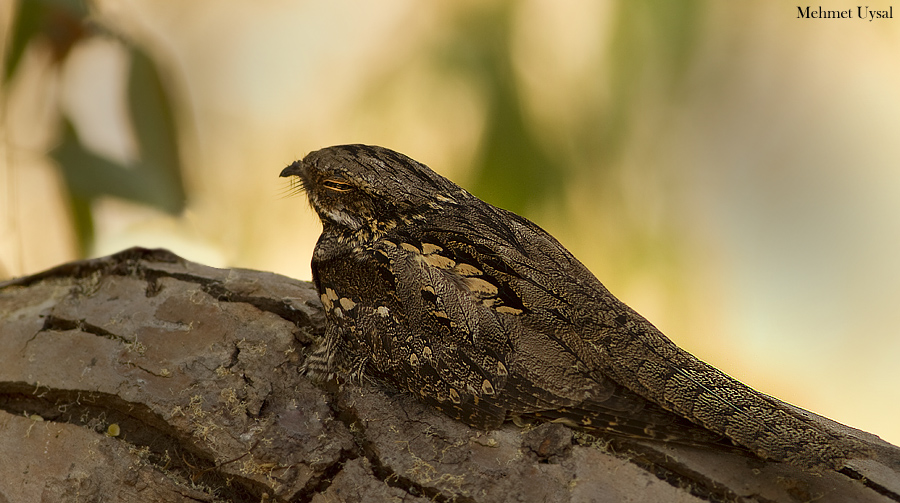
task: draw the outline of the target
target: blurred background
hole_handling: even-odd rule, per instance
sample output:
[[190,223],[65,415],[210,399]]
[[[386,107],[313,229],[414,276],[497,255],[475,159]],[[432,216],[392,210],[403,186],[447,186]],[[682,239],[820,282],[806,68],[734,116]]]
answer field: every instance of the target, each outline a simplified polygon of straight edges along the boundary
[[[134,245],[168,248],[186,258],[217,267],[256,268],[307,280],[319,223],[303,197],[287,197],[288,181],[277,177],[282,168],[310,151],[334,144],[359,142],[387,146],[425,163],[487,201],[525,215],[555,235],[615,293],[692,353],[762,391],[900,444],[900,98],[900,20],[798,20],[797,6],[780,1],[652,0],[331,1],[7,0],[0,3],[3,64],[0,107],[0,279],[29,274],[73,259],[106,255]],[[857,9],[848,3],[825,1],[822,9]]]

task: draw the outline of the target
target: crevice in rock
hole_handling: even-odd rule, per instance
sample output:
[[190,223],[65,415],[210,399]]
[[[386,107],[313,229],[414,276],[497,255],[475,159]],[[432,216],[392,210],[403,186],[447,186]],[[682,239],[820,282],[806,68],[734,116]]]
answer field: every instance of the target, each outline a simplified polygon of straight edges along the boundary
[[413,496],[427,499],[437,503],[475,503],[474,499],[460,495],[448,495],[435,488],[423,485],[399,474],[382,462],[376,452],[373,444],[367,437],[367,432],[362,421],[352,409],[348,408],[335,409],[332,405],[335,417],[346,425],[349,431],[353,432],[357,444],[369,462],[374,476],[379,480],[392,487],[397,488]]
[[27,383],[5,382],[0,384],[0,410],[16,415],[39,415],[43,420],[71,424],[87,428],[104,435],[108,424],[118,424],[121,434],[115,439],[150,453],[145,459],[160,470],[180,477],[184,483],[192,483],[206,488],[218,498],[233,502],[259,501],[263,493],[270,492],[268,488],[255,481],[219,472],[211,456],[194,445],[190,439],[176,431],[154,412],[143,404],[127,402],[116,396],[104,393],[62,390],[35,386]]
[[[707,501],[718,503],[746,501],[746,498],[732,491],[727,487],[715,481],[668,458],[663,454],[626,439],[610,438],[609,445],[613,448],[612,452],[624,458],[674,487],[688,492],[694,496]],[[752,500],[761,503],[775,503],[756,494]]]
[[326,491],[331,485],[334,479],[343,469],[345,463],[351,460],[358,458],[359,454],[354,451],[341,451],[340,455],[337,460],[329,465],[321,472],[310,479],[307,483],[290,501],[293,503],[309,503],[315,495]]
[[229,362],[223,366],[224,368],[229,369],[233,368],[239,361],[239,356],[241,351],[240,344],[236,342],[234,344],[234,348],[230,356]]
[[28,276],[17,278],[0,283],[0,288],[15,286],[21,286],[26,287],[52,278],[77,279],[84,278],[101,271],[121,275],[130,275],[129,269],[133,272],[139,261],[171,263],[183,262],[182,258],[165,249],[149,249],[138,247],[134,247],[103,258],[84,260],[71,262]]
[[238,294],[225,287],[222,281],[198,276],[188,273],[175,273],[152,268],[145,265],[156,263],[174,263],[185,262],[182,258],[165,249],[148,249],[136,247],[102,258],[71,262],[37,274],[0,283],[0,289],[15,286],[29,286],[44,280],[55,278],[77,279],[87,277],[97,273],[112,275],[134,277],[148,281],[146,296],[151,297],[159,293],[160,289],[158,279],[167,277],[198,285],[205,292],[222,302],[239,302],[249,304],[264,312],[269,312],[292,322],[299,327],[308,328],[312,335],[318,335],[323,329],[321,323],[314,323],[306,313],[279,299]]
[[368,449],[363,449],[371,465],[372,471],[376,478],[384,482],[389,486],[397,488],[413,496],[424,498],[437,503],[476,503],[472,498],[459,495],[447,496],[435,488],[422,485],[398,474],[392,469],[382,463],[376,454]]
[[170,278],[197,285],[205,292],[220,302],[243,303],[251,305],[264,312],[269,312],[289,321],[300,327],[310,327],[314,325],[307,314],[282,301],[266,297],[243,295],[235,293],[224,286],[221,281],[185,273],[175,273],[153,269],[142,268],[136,272],[139,277],[151,283],[157,283],[160,278]]
[[858,481],[868,488],[894,501],[900,502],[900,494],[893,491],[888,488],[876,483],[849,467],[844,467],[839,473]]
[[41,331],[61,331],[78,330],[82,332],[91,334],[127,344],[134,342],[125,337],[118,335],[98,326],[88,323],[84,320],[74,320],[62,318],[53,315],[49,315],[44,318],[44,322]]

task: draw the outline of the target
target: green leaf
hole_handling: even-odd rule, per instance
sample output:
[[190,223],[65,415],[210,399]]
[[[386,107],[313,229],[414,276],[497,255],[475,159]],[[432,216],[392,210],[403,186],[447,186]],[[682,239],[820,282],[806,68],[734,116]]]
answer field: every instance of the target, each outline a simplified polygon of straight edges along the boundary
[[178,145],[178,138],[172,105],[155,63],[141,50],[132,47],[132,64],[129,77],[128,98],[133,126],[136,134],[141,156],[137,168],[144,178],[153,180],[153,184],[159,191],[154,198],[154,206],[171,213],[179,213],[184,207],[186,198],[181,176],[182,169]]
[[157,207],[161,207],[159,194],[165,190],[165,185],[157,177],[149,176],[137,169],[122,165],[87,150],[78,139],[74,128],[68,120],[64,120],[64,130],[62,142],[50,152],[50,156],[58,163],[67,185],[72,195],[89,201],[101,196],[109,195]]
[[70,191],[75,195],[87,199],[108,195],[146,204],[174,214],[183,210],[185,201],[174,121],[168,99],[152,61],[141,51],[132,49],[134,59],[129,77],[129,101],[133,126],[136,132],[140,151],[140,158],[134,165],[126,166],[106,158],[86,149],[78,139],[75,129],[69,121],[64,121],[63,137],[61,143],[51,151],[51,156],[58,162]]
[[28,44],[35,35],[41,32],[42,21],[45,9],[44,3],[39,1],[25,1],[16,7],[15,17],[12,23],[12,34],[9,49],[5,61],[3,77],[4,83],[8,82],[14,73]]
[[73,220],[74,229],[77,237],[80,256],[88,256],[90,252],[91,243],[93,243],[95,234],[94,229],[94,222],[91,210],[91,200],[80,197],[70,193],[68,198],[70,210]]
[[81,143],[71,122],[64,118],[62,141],[49,154],[59,165],[69,191],[71,208],[82,252],[87,250],[93,238],[93,222],[90,212],[90,203],[100,196],[113,196],[144,204],[175,214],[183,210],[186,198],[181,177],[181,167],[174,119],[169,99],[154,63],[143,51],[131,47],[132,63],[129,75],[128,98],[130,114],[140,150],[140,158],[131,165],[127,166],[101,156],[89,150]]
[[566,173],[562,164],[544,151],[537,133],[526,117],[516,80],[510,45],[512,17],[510,13],[511,3],[476,10],[461,20],[458,31],[448,48],[449,63],[469,73],[480,86],[488,105],[485,129],[474,167],[473,193],[496,205],[517,213],[526,214],[548,201],[556,199],[560,195]]

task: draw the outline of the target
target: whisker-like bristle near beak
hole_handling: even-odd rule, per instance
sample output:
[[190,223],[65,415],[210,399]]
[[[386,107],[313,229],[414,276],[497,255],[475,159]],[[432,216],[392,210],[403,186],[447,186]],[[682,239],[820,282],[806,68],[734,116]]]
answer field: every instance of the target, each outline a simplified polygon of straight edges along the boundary
[[306,192],[306,188],[303,184],[301,178],[297,177],[290,177],[290,182],[286,187],[279,191],[279,198],[281,199],[293,197],[302,194]]

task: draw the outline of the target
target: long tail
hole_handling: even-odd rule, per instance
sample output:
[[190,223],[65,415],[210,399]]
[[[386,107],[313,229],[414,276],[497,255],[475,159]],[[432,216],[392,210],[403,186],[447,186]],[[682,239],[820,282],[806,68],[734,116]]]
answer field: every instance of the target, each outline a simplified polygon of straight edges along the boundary
[[710,430],[721,434],[761,456],[816,470],[824,468],[841,469],[846,461],[853,458],[868,457],[868,449],[859,441],[832,431],[791,409],[786,405],[741,383],[679,348],[641,316],[628,308],[630,315],[609,350],[617,352],[616,364],[603,369],[625,386],[652,401]]

